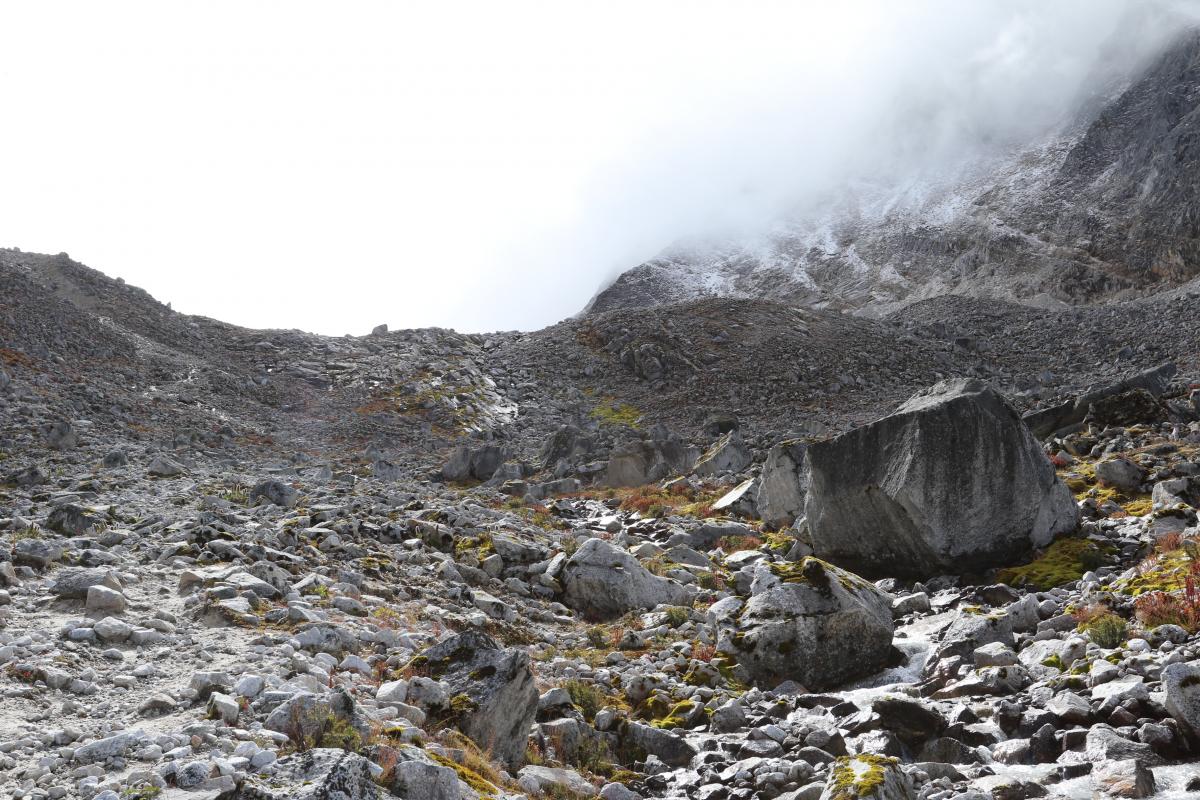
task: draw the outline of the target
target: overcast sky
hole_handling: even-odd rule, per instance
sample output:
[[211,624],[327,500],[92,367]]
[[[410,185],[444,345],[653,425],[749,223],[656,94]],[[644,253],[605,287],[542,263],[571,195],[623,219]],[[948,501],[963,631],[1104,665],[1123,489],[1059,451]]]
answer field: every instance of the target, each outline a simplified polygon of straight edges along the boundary
[[0,246],[60,253],[144,288],[179,310],[255,327],[294,327],[328,334],[363,333],[382,321],[394,328],[436,325],[470,331],[540,327],[576,313],[605,281],[681,237],[750,230],[855,169],[894,167],[899,160],[955,157],[985,139],[993,147],[1038,134],[1075,102],[1115,29],[1139,30],[1153,4],[1131,0],[845,2],[495,2],[149,2],[0,3]]

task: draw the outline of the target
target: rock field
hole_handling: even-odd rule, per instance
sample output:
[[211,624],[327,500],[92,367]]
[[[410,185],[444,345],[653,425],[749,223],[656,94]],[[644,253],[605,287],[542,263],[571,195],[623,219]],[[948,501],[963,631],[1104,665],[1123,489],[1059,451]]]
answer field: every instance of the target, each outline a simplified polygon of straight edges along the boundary
[[68,258],[1,250],[0,267],[0,796],[24,800],[503,799],[894,800],[1200,797],[1200,287],[1194,282],[1124,303],[1051,310],[959,297],[932,298],[877,320],[756,300],[715,299],[582,316],[537,332],[466,335],[434,328],[340,337],[244,329],[173,310]]

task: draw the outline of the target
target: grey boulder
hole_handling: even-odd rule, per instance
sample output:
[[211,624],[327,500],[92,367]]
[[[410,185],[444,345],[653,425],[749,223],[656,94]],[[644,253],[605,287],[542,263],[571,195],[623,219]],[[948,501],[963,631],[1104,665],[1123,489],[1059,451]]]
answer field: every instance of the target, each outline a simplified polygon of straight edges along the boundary
[[816,555],[866,575],[917,576],[978,571],[1016,560],[1078,526],[1079,512],[1072,495],[1018,414],[1000,395],[980,381],[963,379],[941,382],[908,400],[894,414],[829,440],[810,444],[807,453],[811,479],[805,510]]
[[748,449],[744,444],[738,431],[734,430],[722,436],[704,453],[699,458],[692,470],[696,475],[713,475],[724,472],[739,472],[746,468],[751,462],[751,457]]
[[563,566],[560,578],[565,603],[589,619],[612,619],[632,610],[651,609],[660,604],[677,605],[690,605],[694,595],[694,590],[673,580],[655,575],[645,568],[633,555],[600,539],[593,538],[585,541]]
[[300,495],[296,489],[280,481],[272,479],[268,479],[259,482],[252,487],[248,494],[248,502],[253,506],[261,499],[283,508],[292,508],[298,503]]
[[514,772],[524,761],[529,730],[536,716],[539,696],[527,652],[503,648],[488,635],[477,631],[466,631],[437,644],[422,653],[424,664],[445,687],[452,700],[455,725],[482,748],[489,749],[494,757]]
[[764,462],[759,480],[757,503],[760,516],[765,524],[772,527],[786,527],[803,515],[808,481],[805,464],[806,444],[799,440],[789,440],[777,444],[770,448]]
[[1200,660],[1191,662],[1171,664],[1164,669],[1161,676],[1165,697],[1164,704],[1167,710],[1182,728],[1190,730],[1195,736],[1200,737]]
[[750,599],[722,640],[755,685],[768,690],[787,680],[798,682],[810,691],[823,691],[881,670],[892,658],[893,621],[890,596],[860,577],[811,556],[798,563],[763,566],[756,574]]
[[284,757],[274,763],[269,775],[249,777],[232,792],[221,795],[222,800],[338,800],[380,800],[388,795],[373,781],[371,763],[366,757],[339,749],[327,748],[316,748]]

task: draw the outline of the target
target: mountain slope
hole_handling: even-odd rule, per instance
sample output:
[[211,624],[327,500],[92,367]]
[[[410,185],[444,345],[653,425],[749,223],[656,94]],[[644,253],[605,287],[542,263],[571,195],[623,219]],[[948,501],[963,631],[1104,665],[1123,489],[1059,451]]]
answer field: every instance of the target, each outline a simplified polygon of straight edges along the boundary
[[590,302],[587,312],[662,304],[715,296],[759,298],[880,314],[917,300],[948,294],[1011,299],[1045,305],[1086,302],[1129,296],[1181,283],[1200,274],[1200,160],[1200,32],[1190,31],[1179,38],[1126,89],[1062,133],[1004,157],[968,164],[951,175],[923,176],[900,185],[884,182],[852,185],[817,211],[779,222],[769,233],[748,240],[685,243],[625,273]]

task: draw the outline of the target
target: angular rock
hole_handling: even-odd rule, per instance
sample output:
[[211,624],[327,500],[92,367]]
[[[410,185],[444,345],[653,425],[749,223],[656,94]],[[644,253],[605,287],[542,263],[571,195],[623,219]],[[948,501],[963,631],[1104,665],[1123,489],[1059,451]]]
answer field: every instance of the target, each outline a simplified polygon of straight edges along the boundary
[[907,800],[913,800],[915,794],[911,780],[900,767],[898,759],[868,754],[841,757],[835,761],[821,795],[820,800]]
[[1161,678],[1165,694],[1165,708],[1183,729],[1191,731],[1195,736],[1200,737],[1200,660],[1184,663],[1177,663],[1169,665],[1163,670]]
[[183,465],[172,459],[166,456],[159,455],[153,458],[148,465],[146,470],[148,475],[159,477],[175,477],[185,473],[186,469]]
[[803,514],[808,484],[807,470],[805,465],[806,443],[799,440],[787,440],[771,447],[764,462],[759,479],[757,501],[759,515],[766,525],[778,528],[789,526]]
[[388,795],[373,781],[371,763],[366,757],[339,749],[327,748],[316,748],[284,757],[273,763],[270,775],[250,777],[234,791],[220,795],[222,800],[381,800]]
[[612,619],[632,610],[651,609],[660,604],[679,605],[690,605],[695,591],[673,580],[652,574],[633,555],[600,539],[593,538],[584,542],[564,564],[560,575],[564,603],[590,619]]
[[893,623],[889,596],[866,580],[815,558],[806,558],[798,563],[773,567],[774,580],[756,580],[756,593],[748,600],[728,641],[737,663],[745,669],[756,686],[768,689],[790,679],[813,691],[822,691],[874,673],[886,666],[892,657]]
[[728,433],[719,438],[698,460],[692,470],[694,474],[703,476],[729,472],[736,473],[741,471],[751,464],[751,459],[749,451],[743,443],[739,432],[735,430]]
[[1091,773],[1092,786],[1098,791],[1108,796],[1139,799],[1149,797],[1156,792],[1156,783],[1153,773],[1145,763],[1134,758],[1098,764]]
[[424,651],[421,655],[424,664],[448,690],[456,726],[482,748],[489,750],[495,758],[514,771],[524,762],[528,733],[536,715],[539,695],[535,684],[528,654],[524,650],[502,648],[492,637],[477,631],[468,631],[452,637]]
[[248,494],[248,502],[254,506],[259,498],[283,508],[293,508],[299,500],[299,492],[292,487],[280,481],[272,479],[268,479],[259,482],[252,487]]
[[996,392],[977,380],[944,381],[911,398],[892,415],[837,437],[810,445],[807,453],[811,476],[806,511],[815,554],[867,575],[916,576],[977,571],[1015,560],[1078,526],[1079,513],[1069,489],[1058,478],[1051,463],[1012,407]]

